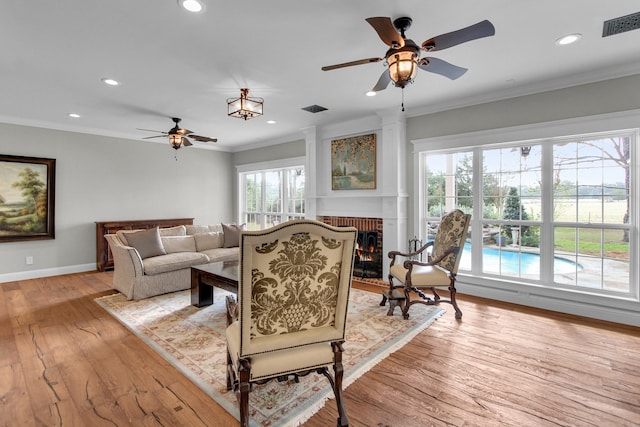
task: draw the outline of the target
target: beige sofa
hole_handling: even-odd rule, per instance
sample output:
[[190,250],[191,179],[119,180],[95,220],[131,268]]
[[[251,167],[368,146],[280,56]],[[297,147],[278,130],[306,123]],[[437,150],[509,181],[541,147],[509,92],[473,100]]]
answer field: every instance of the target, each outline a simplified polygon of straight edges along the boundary
[[190,288],[190,267],[211,262],[234,260],[239,257],[238,239],[240,227],[233,225],[220,224],[211,226],[186,225],[162,229],[119,231],[115,234],[105,234],[114,259],[113,287],[131,300],[138,300],[161,294]]

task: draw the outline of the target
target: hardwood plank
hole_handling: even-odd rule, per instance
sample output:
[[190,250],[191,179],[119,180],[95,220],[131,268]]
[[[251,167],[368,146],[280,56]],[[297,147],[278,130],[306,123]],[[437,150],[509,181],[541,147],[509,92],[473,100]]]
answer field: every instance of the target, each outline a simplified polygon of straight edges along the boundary
[[10,365],[0,366],[0,422],[6,424],[12,420],[21,420],[21,425],[35,425],[35,420],[31,406],[31,402],[26,390],[26,385],[21,364],[12,364]]

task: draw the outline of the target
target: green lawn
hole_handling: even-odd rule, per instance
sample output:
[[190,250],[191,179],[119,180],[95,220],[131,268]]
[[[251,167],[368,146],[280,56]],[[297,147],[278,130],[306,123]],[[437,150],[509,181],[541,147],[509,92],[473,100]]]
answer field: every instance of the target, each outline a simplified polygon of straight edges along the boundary
[[[576,229],[570,228],[555,228],[554,241],[556,250],[572,253],[578,253],[588,255],[600,256],[603,249],[605,257],[629,260],[629,244],[622,241],[622,231],[614,230],[605,230],[604,235],[598,230],[583,228]],[[626,201],[603,201],[596,199],[582,199],[576,202],[565,200],[557,201],[554,208],[555,221],[578,222],[596,224],[604,223],[615,224],[622,224],[626,208]],[[528,200],[523,202],[527,211],[531,218],[541,219],[540,202]],[[576,252],[576,241],[578,245]]]

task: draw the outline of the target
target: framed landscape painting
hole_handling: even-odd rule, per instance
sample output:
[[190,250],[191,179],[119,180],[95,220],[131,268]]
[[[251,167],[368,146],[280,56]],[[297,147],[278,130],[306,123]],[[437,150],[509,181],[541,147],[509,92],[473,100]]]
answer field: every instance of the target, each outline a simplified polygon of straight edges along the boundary
[[361,190],[376,189],[376,134],[368,134],[331,141],[331,166],[332,190]]
[[54,239],[55,175],[55,159],[0,155],[0,242],[6,242],[30,240]]

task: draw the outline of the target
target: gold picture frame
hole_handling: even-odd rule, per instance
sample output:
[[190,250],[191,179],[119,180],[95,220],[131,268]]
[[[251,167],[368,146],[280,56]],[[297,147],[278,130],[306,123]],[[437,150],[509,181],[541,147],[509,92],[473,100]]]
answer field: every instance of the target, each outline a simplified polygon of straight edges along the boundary
[[55,159],[29,157],[6,155],[0,155],[0,242],[8,242],[51,239],[55,238],[54,226],[55,200]]
[[376,134],[369,134],[334,140],[331,141],[331,170],[332,190],[372,190],[376,189]]

